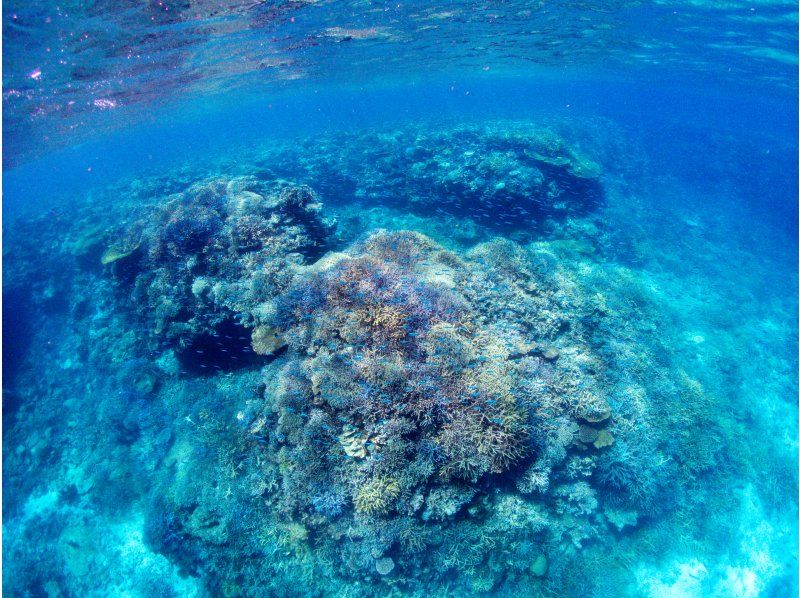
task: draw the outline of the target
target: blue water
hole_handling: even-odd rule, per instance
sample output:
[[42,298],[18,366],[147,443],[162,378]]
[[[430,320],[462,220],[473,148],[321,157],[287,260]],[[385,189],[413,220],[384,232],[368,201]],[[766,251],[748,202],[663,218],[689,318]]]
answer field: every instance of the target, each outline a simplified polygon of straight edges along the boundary
[[785,2],[523,3],[199,2],[5,3],[3,19],[3,590],[10,596],[794,596],[798,590],[797,227],[798,213],[797,8]]

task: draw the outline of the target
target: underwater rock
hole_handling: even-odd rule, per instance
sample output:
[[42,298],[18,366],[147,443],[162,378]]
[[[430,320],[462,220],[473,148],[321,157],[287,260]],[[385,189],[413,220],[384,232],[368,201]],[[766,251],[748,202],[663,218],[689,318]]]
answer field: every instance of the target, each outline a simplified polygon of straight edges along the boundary
[[558,358],[560,354],[557,348],[553,347],[547,347],[542,354],[543,358],[548,361],[554,361]]
[[541,553],[533,562],[530,568],[531,573],[537,577],[542,577],[546,575],[548,566],[547,558]]
[[78,234],[69,244],[69,250],[71,254],[78,258],[85,258],[99,253],[101,249],[106,236],[106,227],[100,224],[93,224],[82,230]]
[[133,389],[139,393],[146,396],[151,394],[156,390],[158,383],[158,379],[152,372],[146,371],[140,371],[134,378]]
[[[545,223],[591,212],[602,202],[601,168],[598,161],[590,158],[553,129],[520,123],[504,122],[479,125],[461,125],[449,128],[407,127],[397,131],[339,135],[335,138],[308,139],[296,147],[269,148],[261,157],[261,161],[275,171],[308,183],[321,191],[326,198],[348,198],[383,204],[417,212],[465,216],[487,228],[526,231]],[[323,154],[317,150],[320,146],[327,148]]]
[[131,257],[135,253],[138,248],[138,246],[128,249],[121,249],[115,246],[113,246],[106,249],[103,253],[100,259],[101,264],[105,266]]
[[629,511],[611,508],[606,508],[604,511],[607,521],[615,527],[617,531],[621,531],[626,527],[635,527],[638,522],[638,514],[634,511]]

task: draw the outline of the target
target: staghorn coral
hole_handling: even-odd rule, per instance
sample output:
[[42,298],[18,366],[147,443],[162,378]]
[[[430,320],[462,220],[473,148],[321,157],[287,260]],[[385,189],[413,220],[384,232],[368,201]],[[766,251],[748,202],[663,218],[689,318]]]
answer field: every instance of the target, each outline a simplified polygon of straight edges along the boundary
[[374,516],[386,514],[391,508],[394,502],[398,497],[401,491],[398,481],[388,477],[383,476],[368,480],[362,485],[358,489],[353,498],[353,502],[355,507],[356,512]]
[[516,488],[523,494],[535,494],[533,493],[544,494],[548,490],[550,483],[550,472],[549,468],[540,466],[534,463],[516,479]]

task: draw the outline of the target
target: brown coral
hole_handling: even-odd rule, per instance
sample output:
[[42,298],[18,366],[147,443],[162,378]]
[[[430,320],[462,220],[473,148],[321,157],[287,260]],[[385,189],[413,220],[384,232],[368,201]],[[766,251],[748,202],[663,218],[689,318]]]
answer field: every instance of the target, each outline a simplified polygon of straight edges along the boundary
[[363,485],[357,491],[354,498],[354,504],[357,512],[369,515],[380,515],[388,513],[394,502],[400,495],[400,486],[397,480],[385,476],[370,479]]
[[285,341],[279,336],[275,328],[267,326],[258,326],[252,331],[251,344],[254,352],[260,355],[272,355],[286,345]]
[[346,454],[351,457],[358,458],[364,458],[368,455],[366,448],[367,437],[360,434],[354,426],[346,425],[342,433],[338,438]]

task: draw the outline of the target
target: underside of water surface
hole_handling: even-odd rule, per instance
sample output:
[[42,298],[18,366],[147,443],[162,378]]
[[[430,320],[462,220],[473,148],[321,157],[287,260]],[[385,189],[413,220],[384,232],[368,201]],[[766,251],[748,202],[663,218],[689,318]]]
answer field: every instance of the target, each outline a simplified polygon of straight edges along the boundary
[[57,7],[4,5],[3,410],[3,590],[10,596],[653,596],[792,596],[797,594],[797,151],[796,8],[782,4],[554,3],[533,8],[512,3],[426,7],[367,3],[72,3]]

